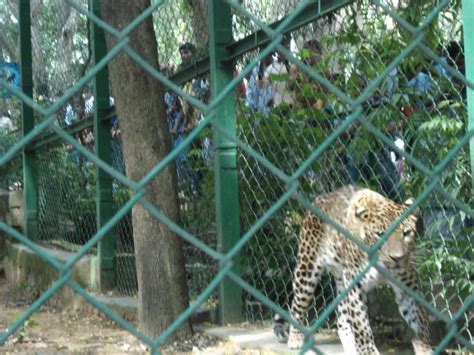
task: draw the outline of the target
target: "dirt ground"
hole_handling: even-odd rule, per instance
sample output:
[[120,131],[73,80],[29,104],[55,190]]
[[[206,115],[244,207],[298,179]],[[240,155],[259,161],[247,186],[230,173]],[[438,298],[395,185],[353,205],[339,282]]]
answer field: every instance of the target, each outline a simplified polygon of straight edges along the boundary
[[[133,354],[145,354],[149,353],[144,345],[114,322],[99,314],[83,314],[73,310],[61,311],[48,306],[43,306],[40,311],[33,314],[16,333],[10,337],[4,345],[0,347],[0,354]],[[161,350],[166,354],[260,354],[257,350],[240,349],[238,345],[207,334],[196,333],[192,339],[184,343],[175,343]],[[0,334],[4,333],[8,326],[19,317],[27,307],[32,295],[27,288],[12,288],[6,283],[5,279],[0,277]]]
[[[118,354],[150,354],[143,344],[114,322],[99,313],[87,314],[72,309],[64,310],[58,310],[51,306],[45,305],[32,315],[14,335],[10,336],[0,348],[0,354]],[[237,354],[252,355],[263,354],[268,355],[277,353],[273,351],[251,349],[209,334],[196,332],[193,338],[183,343],[174,343],[160,350],[165,354]],[[0,334],[3,334],[9,325],[21,316],[32,300],[38,297],[26,285],[21,287],[10,287],[0,273]],[[398,340],[391,339],[384,342],[381,347],[382,353],[387,354],[397,353],[402,354],[412,354],[411,345],[401,345]],[[252,327],[247,324],[246,329]]]

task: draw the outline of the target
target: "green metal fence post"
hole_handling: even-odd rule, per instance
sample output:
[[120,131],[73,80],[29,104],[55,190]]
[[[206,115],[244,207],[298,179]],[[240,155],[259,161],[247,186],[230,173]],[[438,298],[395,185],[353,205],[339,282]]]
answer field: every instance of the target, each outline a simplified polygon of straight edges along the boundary
[[[94,79],[94,123],[95,145],[97,156],[102,160],[110,165],[112,164],[111,145],[111,134],[109,121],[104,119],[110,105],[109,98],[109,82],[108,71],[107,66],[98,72]],[[99,266],[99,286],[101,290],[109,289],[115,287],[115,234],[116,228],[112,228],[100,242],[98,246]],[[96,186],[97,228],[102,227],[113,215],[112,177],[103,170],[97,167],[96,176]],[[91,24],[91,36],[94,64],[97,64],[107,53],[104,30],[95,24]],[[98,0],[90,0],[90,6],[91,10],[96,16],[100,17],[100,5]]]
[[[466,79],[471,82],[474,82],[474,39],[472,35],[474,32],[474,1],[470,0],[463,0],[462,4],[463,18],[464,45],[465,63],[465,71]],[[468,123],[468,130],[474,130],[474,90],[468,87],[467,88]],[[470,154],[472,186],[472,191],[474,191],[474,139],[470,139]]]
[[[214,136],[215,156],[216,204],[218,247],[220,251],[227,252],[240,239],[240,225],[238,189],[237,152],[236,145],[222,135],[216,132]],[[222,0],[214,0],[209,3],[209,36],[211,67],[211,90],[212,97],[216,97],[227,85],[233,79],[233,65],[230,61],[225,63],[221,60],[228,56],[225,46],[232,42],[232,23],[230,6]],[[226,277],[222,282],[219,289],[219,320],[223,323],[234,322],[242,319],[242,293],[241,288]],[[217,108],[216,124],[231,134],[235,134],[236,130],[235,101],[235,93],[233,89]],[[232,259],[234,264],[232,269],[235,273],[240,273],[240,261],[238,256]]]
[[[38,238],[38,215],[37,192],[37,186],[36,179],[37,175],[36,164],[36,155],[34,150],[23,149],[23,156],[24,212],[24,221],[25,233],[30,239],[34,240]],[[21,78],[22,82],[22,90],[26,96],[33,97],[32,57],[31,33],[30,0],[22,0],[19,2],[20,48]],[[22,115],[23,135],[25,135],[33,129],[35,125],[35,121],[33,109],[24,102],[22,102]]]

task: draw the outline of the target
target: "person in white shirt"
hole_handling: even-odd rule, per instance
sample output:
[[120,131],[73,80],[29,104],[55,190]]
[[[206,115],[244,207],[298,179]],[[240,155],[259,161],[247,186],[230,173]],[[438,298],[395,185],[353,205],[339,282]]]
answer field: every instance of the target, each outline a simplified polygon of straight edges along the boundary
[[5,133],[10,133],[16,130],[17,128],[13,123],[11,119],[8,114],[2,114],[2,116],[0,116],[0,132]]
[[[286,58],[282,53],[277,52],[273,61],[265,69],[261,83],[262,88],[267,88],[271,87],[273,99],[273,108],[277,107],[283,103],[287,104],[291,107],[294,102],[294,96],[290,86],[290,81],[293,74],[290,69],[290,64]],[[291,40],[291,36],[285,36],[282,45],[289,48]]]

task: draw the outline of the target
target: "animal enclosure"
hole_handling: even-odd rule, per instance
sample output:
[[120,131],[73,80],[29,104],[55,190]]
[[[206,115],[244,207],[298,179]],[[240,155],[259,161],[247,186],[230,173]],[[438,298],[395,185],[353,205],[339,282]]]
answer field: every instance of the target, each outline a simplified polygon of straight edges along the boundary
[[[107,315],[113,314],[70,278],[73,265],[87,252],[112,262],[113,267],[100,275],[105,288],[119,295],[136,296],[137,288],[131,208],[137,201],[144,181],[132,181],[126,174],[127,159],[124,154],[113,92],[99,89],[109,79],[102,69],[120,53],[127,53],[164,86],[167,123],[173,144],[170,155],[156,166],[151,175],[161,174],[169,163],[176,165],[180,221],[171,221],[154,209],[151,213],[183,238],[188,286],[192,303],[185,318],[207,300],[218,304],[222,323],[244,319],[254,322],[272,318],[275,311],[290,320],[287,310],[301,224],[308,209],[318,213],[312,202],[316,196],[349,184],[370,188],[399,203],[411,197],[425,225],[415,245],[421,291],[411,295],[446,328],[435,346],[435,350],[474,351],[473,338],[474,267],[473,228],[474,37],[474,4],[471,0],[373,1],[332,0],[154,1],[142,16],[153,16],[160,63],[150,67],[127,43],[127,36],[144,18],[119,30],[110,28],[100,19],[99,0],[46,1],[43,8],[35,8],[37,2],[20,0],[15,11],[8,7],[0,11],[5,28],[19,42],[21,84],[2,74],[0,81],[2,107],[18,130],[0,130],[0,187],[25,191],[25,229],[22,233],[0,221],[0,230],[35,251],[61,272],[61,278],[0,337],[2,344],[36,309],[66,283]],[[306,323],[299,326],[306,334],[336,325],[333,310],[340,300],[330,276],[323,276]],[[123,320],[119,322],[156,351],[184,319],[179,319],[158,339],[150,339]],[[76,252],[75,257],[63,264],[47,256],[38,245],[53,246]],[[119,39],[115,47],[107,49],[99,29]],[[172,125],[183,112],[189,112],[189,121],[180,129]],[[187,48],[195,55],[192,61],[183,66],[180,50]],[[393,296],[383,288],[380,295],[393,304]],[[317,349],[317,341],[308,340],[304,347]],[[390,322],[392,315],[384,314],[380,322]],[[2,52],[4,62],[16,59]],[[378,259],[370,258],[373,267]]]

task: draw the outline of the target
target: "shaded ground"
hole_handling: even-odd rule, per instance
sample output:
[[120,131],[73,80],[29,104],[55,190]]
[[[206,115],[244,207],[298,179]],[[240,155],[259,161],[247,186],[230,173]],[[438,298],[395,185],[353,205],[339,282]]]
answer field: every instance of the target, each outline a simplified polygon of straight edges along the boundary
[[[5,354],[19,353],[28,354],[134,354],[144,354],[149,353],[143,345],[134,337],[110,320],[99,314],[82,314],[76,310],[59,311],[49,306],[43,306],[39,311],[34,313],[26,323],[0,347],[0,353]],[[163,353],[173,354],[178,353],[216,354],[259,354],[259,351],[243,350],[236,344],[229,341],[225,341],[215,336],[201,333],[196,333],[192,339],[184,343],[170,345],[163,349]],[[6,283],[5,279],[0,277],[0,334],[4,333],[8,326],[17,319],[28,306],[33,296],[27,286],[12,288]]]
[[[46,305],[32,315],[16,333],[10,337],[4,345],[0,347],[0,354],[11,354],[15,353],[28,354],[148,354],[146,347],[134,337],[99,312],[92,314],[71,309],[65,310],[58,310],[51,306]],[[278,344],[270,329],[270,324],[260,325],[246,323],[236,328],[229,327],[199,328],[193,338],[183,343],[175,343],[162,349],[163,354],[275,354],[289,353],[286,344]],[[3,334],[9,325],[21,316],[31,301],[39,296],[26,285],[12,288],[0,274],[0,334]],[[396,337],[381,336],[380,332],[377,337],[381,354],[413,354],[411,346],[402,344]],[[343,354],[342,346],[334,331],[328,331],[316,335],[318,348],[325,354]],[[204,328],[206,333],[201,332]]]

